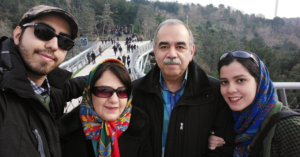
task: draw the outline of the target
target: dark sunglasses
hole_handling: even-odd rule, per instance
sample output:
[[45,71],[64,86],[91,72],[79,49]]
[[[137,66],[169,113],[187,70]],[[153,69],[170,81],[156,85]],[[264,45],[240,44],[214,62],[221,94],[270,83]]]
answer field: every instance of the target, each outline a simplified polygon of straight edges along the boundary
[[117,95],[120,98],[128,98],[128,96],[127,91],[125,87],[121,87],[117,89],[114,89],[110,87],[104,86],[100,86],[98,87],[94,87],[92,91],[92,92],[95,96],[103,98],[107,98],[111,97],[114,93],[115,91]]
[[246,51],[238,51],[240,50],[237,51],[227,52],[223,54],[220,58],[220,61],[225,58],[230,54],[235,57],[238,58],[251,58],[259,68],[259,65],[257,61],[252,54]]
[[64,50],[68,51],[72,49],[75,45],[75,42],[68,37],[66,36],[61,35],[57,35],[52,28],[47,25],[43,23],[27,23],[21,26],[23,27],[34,26],[34,35],[41,40],[46,41],[48,41],[55,37],[57,37],[58,41],[58,47],[59,47]]

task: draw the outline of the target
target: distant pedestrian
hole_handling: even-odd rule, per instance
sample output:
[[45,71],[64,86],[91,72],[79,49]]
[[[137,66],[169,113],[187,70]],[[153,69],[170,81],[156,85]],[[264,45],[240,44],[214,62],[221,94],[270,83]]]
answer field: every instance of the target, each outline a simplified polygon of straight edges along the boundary
[[128,71],[130,75],[131,73],[131,68],[128,68]]
[[116,57],[117,48],[118,50],[116,43],[113,47],[113,49]]
[[119,49],[120,54],[122,57],[122,48],[120,44]]
[[131,59],[130,61],[130,55],[128,55],[127,58],[127,63],[128,69],[130,64]]
[[102,52],[102,48],[103,47],[99,46],[99,53],[101,57]]
[[94,63],[95,65],[95,60],[96,56],[94,52],[94,50],[91,55],[93,65]]
[[122,61],[120,56],[118,56],[117,59],[121,61]]
[[91,57],[90,53],[87,53],[87,57],[88,63],[89,65],[91,61]]
[[127,53],[130,53],[130,49],[131,47],[130,43],[128,43],[127,48]]
[[131,43],[131,50],[133,54],[134,47],[133,43],[132,45]]
[[122,57],[122,61],[125,66],[126,64],[126,57],[125,52]]

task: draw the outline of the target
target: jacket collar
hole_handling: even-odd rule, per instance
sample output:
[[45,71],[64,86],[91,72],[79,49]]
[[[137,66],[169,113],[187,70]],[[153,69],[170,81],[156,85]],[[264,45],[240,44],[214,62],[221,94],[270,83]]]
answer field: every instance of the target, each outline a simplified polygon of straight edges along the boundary
[[[3,79],[1,86],[2,90],[10,90],[14,91],[19,94],[18,95],[22,97],[27,98],[34,96],[34,92],[31,86],[26,74],[26,70],[22,59],[19,53],[18,47],[16,46],[11,38],[8,39],[2,43],[2,50],[3,52],[3,48],[8,46],[9,47],[9,51],[7,51],[6,55],[10,55],[11,63],[12,64],[11,68],[7,70],[4,74]],[[1,67],[5,66],[2,63]]]
[[[187,96],[192,96],[194,95],[203,93],[203,92],[211,89],[212,87],[210,83],[206,74],[197,63],[192,60],[189,64],[188,67],[188,75],[186,84],[186,88],[184,94]],[[140,82],[136,87],[136,89],[149,92],[152,93],[157,93],[160,86],[159,81],[160,74],[160,70],[157,64],[148,72],[148,74],[142,78]]]

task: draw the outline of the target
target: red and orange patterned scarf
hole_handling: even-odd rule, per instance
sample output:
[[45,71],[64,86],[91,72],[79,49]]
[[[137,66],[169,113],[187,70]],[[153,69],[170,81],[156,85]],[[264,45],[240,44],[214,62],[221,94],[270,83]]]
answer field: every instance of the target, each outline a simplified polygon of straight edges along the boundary
[[97,149],[97,157],[120,157],[118,142],[118,138],[122,133],[126,131],[129,125],[131,116],[131,112],[132,106],[131,107],[132,95],[129,99],[123,112],[120,116],[116,121],[106,121],[102,119],[98,116],[93,107],[91,99],[91,90],[90,84],[94,75],[96,71],[101,65],[101,64],[105,62],[112,61],[117,62],[123,65],[125,65],[118,60],[114,59],[107,59],[102,62],[90,72],[83,95],[83,100],[80,106],[80,117],[85,135],[87,140],[98,140]]

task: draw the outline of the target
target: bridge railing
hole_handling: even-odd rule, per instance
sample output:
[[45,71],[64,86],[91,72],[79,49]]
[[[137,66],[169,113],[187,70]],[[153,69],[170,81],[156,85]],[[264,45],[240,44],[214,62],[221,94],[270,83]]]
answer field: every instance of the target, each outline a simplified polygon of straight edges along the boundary
[[[131,58],[132,64],[131,62],[130,69],[131,67],[131,72],[132,80],[134,80],[138,78],[143,77],[145,75],[143,71],[144,71],[145,66],[145,62],[147,60],[147,57],[149,53],[153,51],[153,43],[151,42],[149,43],[144,45],[139,47],[139,48],[135,50]],[[145,56],[146,58],[146,60],[145,61]]]
[[[289,101],[288,103],[287,97],[286,90],[300,90],[300,82],[273,82],[276,90],[277,90],[278,95],[280,100],[285,106],[289,106]],[[298,99],[295,96],[294,100]]]
[[87,55],[87,54],[92,52],[93,51],[95,52],[96,56],[100,55],[99,50],[100,45],[102,47],[102,51],[107,48],[111,45],[111,42],[108,42],[102,45],[100,41],[99,43],[98,39],[91,47],[80,53],[74,57],[67,61],[62,63],[59,67],[67,70],[73,73],[80,69],[86,65],[88,64]]

